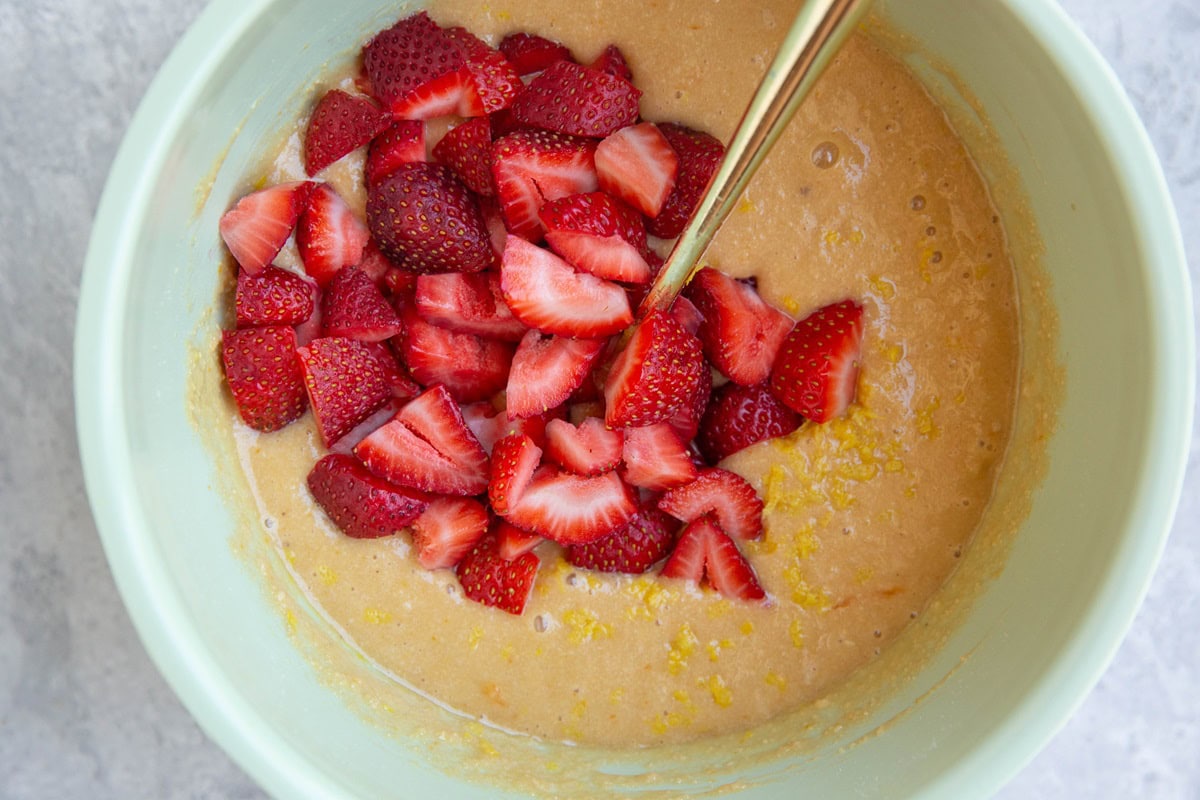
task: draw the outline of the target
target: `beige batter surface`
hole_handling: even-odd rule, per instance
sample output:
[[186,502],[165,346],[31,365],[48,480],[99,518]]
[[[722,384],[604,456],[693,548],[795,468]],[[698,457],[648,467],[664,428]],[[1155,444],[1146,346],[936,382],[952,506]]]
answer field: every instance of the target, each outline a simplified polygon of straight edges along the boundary
[[[766,534],[744,548],[771,599],[764,605],[736,602],[655,576],[609,576],[573,569],[550,542],[539,547],[542,570],[524,616],[516,617],[464,600],[451,571],[427,572],[412,557],[407,536],[365,542],[342,537],[312,503],[303,480],[322,450],[309,416],[282,432],[260,436],[235,423],[239,451],[266,526],[313,601],[362,652],[395,678],[455,709],[501,727],[552,739],[620,746],[677,742],[744,729],[818,699],[879,653],[927,604],[958,562],[989,502],[1012,427],[1019,353],[1014,277],[1001,226],[980,176],[940,109],[903,67],[865,35],[851,40],[804,106],[709,253],[707,262],[734,275],[756,275],[763,295],[796,317],[846,296],[864,302],[866,329],[858,400],[846,418],[742,451],[722,464],[750,478],[767,503]],[[492,37],[523,28],[561,39],[585,62],[613,41],[627,54],[643,97],[642,116],[652,121],[683,121],[727,139],[791,16],[788,2],[699,4],[686,12],[672,3],[608,0],[594,4],[530,3],[502,10],[468,2],[439,3],[434,18]],[[296,135],[264,177],[273,183],[300,175]],[[351,158],[329,178],[361,209],[362,190],[352,189],[362,158]],[[682,34],[664,21],[688,19]]]

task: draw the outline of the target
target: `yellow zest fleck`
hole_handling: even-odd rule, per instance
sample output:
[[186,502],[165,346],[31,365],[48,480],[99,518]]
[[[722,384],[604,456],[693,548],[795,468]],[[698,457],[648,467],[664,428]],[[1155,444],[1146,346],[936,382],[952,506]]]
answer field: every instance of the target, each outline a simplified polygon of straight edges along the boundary
[[586,714],[587,710],[587,700],[582,699],[577,701],[573,707],[571,712],[574,717],[581,720]]
[[857,570],[855,576],[855,581],[860,585],[868,583],[873,578],[873,570],[868,567],[862,567]]
[[507,663],[512,663],[515,656],[515,647],[510,643],[501,648],[500,655]]
[[291,609],[287,609],[284,615],[284,619],[286,628],[289,633],[295,633],[297,626],[297,618]]
[[622,701],[624,693],[624,689],[620,687],[616,687],[610,693],[609,698],[609,702],[613,704],[618,704]]
[[732,609],[732,605],[730,601],[724,598],[720,598],[709,605],[706,609],[707,616],[713,619],[721,618],[727,615]]
[[793,316],[799,316],[803,308],[800,302],[795,298],[791,296],[782,297],[782,303],[786,311]]
[[902,460],[895,458],[890,458],[884,464],[884,470],[888,473],[898,473],[904,471],[904,464]]
[[804,644],[804,637],[802,625],[799,619],[793,619],[789,626],[789,633],[793,646],[798,649],[803,648]]
[[940,401],[938,396],[934,395],[928,404],[916,412],[916,427],[918,432],[924,437],[928,439],[936,438],[940,432],[940,428],[933,422],[933,415],[940,407]]
[[626,615],[631,619],[643,618],[648,619],[653,619],[657,616],[656,612],[664,606],[671,596],[671,591],[663,587],[660,581],[645,577],[640,577],[627,584],[626,591],[634,597],[638,602],[626,610]]
[[706,644],[706,648],[710,661],[714,662],[718,661],[721,650],[729,649],[733,646],[731,641],[727,639],[721,640],[712,640]]
[[256,180],[253,185],[253,189],[256,191],[264,189],[268,184],[268,175],[263,175]]
[[687,667],[687,660],[694,652],[699,641],[688,624],[684,622],[672,643],[668,655],[668,672],[673,675],[677,675]]
[[743,195],[743,196],[737,207],[737,211],[740,213],[748,213],[756,210],[755,204],[747,197]]
[[876,275],[869,278],[869,283],[874,292],[885,300],[892,300],[896,293],[895,285],[891,281],[886,279],[881,276]]
[[371,607],[367,607],[363,613],[363,618],[367,623],[377,625],[385,624],[391,621],[392,617],[391,613],[382,609]]
[[569,631],[568,638],[573,644],[581,644],[596,639],[609,637],[612,632],[611,626],[601,622],[597,614],[587,609],[572,609],[564,612],[563,619]]
[[733,701],[732,693],[721,676],[714,674],[706,680],[700,680],[701,687],[707,686],[714,702],[721,707],[729,707]]
[[770,685],[782,690],[786,689],[787,682],[784,677],[773,671],[768,671],[765,677],[765,682]]
[[826,244],[832,246],[839,244],[842,238],[840,232],[833,230],[828,230],[823,234],[823,239]]
[[477,649],[484,636],[484,628],[480,625],[475,625],[468,635],[468,643],[469,649],[473,651]]
[[911,485],[905,488],[904,493],[907,498],[915,498],[917,493],[916,485]]
[[740,628],[741,632],[745,635],[750,635],[754,632],[755,628],[753,622],[748,619],[741,624]]
[[883,352],[885,358],[892,364],[897,364],[902,360],[904,353],[904,348],[898,344],[892,343],[884,347]]
[[285,550],[285,557],[289,563],[295,563],[297,556],[294,550],[290,549]]
[[321,565],[316,568],[317,575],[321,582],[326,585],[333,585],[338,581],[338,577],[335,571],[326,565]]

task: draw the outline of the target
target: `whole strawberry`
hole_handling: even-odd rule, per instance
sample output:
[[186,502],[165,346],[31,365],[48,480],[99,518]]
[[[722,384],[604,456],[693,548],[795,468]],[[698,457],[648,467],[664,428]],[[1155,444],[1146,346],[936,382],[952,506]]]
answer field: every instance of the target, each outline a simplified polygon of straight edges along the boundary
[[368,191],[367,214],[370,231],[384,254],[402,263],[410,270],[422,273],[458,271],[463,272],[478,272],[493,264],[495,258],[478,204],[473,194],[447,166],[425,162],[411,162],[402,165]]
[[746,387],[730,382],[716,390],[702,419],[697,442],[706,460],[714,464],[734,453],[760,441],[789,434],[799,426],[802,418],[775,398],[764,383]]

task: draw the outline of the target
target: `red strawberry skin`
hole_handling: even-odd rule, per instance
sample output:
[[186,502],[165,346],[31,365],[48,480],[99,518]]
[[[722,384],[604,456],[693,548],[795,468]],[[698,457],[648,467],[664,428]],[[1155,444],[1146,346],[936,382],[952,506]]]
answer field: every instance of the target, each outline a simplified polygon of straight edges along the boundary
[[432,570],[453,567],[474,547],[487,531],[489,524],[489,519],[486,508],[476,499],[458,497],[433,497],[425,509],[412,523],[412,538],[417,550],[417,560],[424,568]]
[[545,231],[537,213],[545,203],[570,195],[595,191],[599,187],[594,158],[596,141],[539,130],[524,129],[515,131],[496,139],[493,145],[492,174],[505,222],[510,232],[534,242],[539,241]]
[[658,508],[684,522],[691,522],[706,514],[712,513],[723,531],[735,539],[753,539],[761,534],[763,503],[754,489],[741,475],[719,468],[710,468],[700,472],[696,479],[689,483],[669,490],[660,498]]
[[255,430],[268,432],[280,429],[301,416],[307,406],[297,353],[295,331],[285,325],[222,331],[222,356],[226,377],[240,415],[245,423]]
[[319,184],[313,189],[306,209],[297,224],[296,243],[306,272],[322,288],[326,287],[341,267],[359,264],[369,240],[369,230],[329,184]]
[[461,123],[446,133],[433,149],[434,158],[451,168],[464,184],[474,192],[482,196],[491,196],[496,193],[491,172],[492,156],[491,122],[485,117],[478,117]]
[[502,52],[492,48],[473,34],[461,27],[445,28],[445,34],[460,50],[464,58],[464,64],[474,90],[474,98],[468,91],[458,109],[459,116],[480,117],[506,109],[525,87],[516,69]]
[[749,387],[730,382],[714,392],[701,423],[697,439],[701,452],[709,463],[715,464],[730,455],[761,441],[787,435],[796,429],[803,420],[800,416],[777,400],[764,383]]
[[736,383],[751,386],[767,380],[780,347],[795,323],[789,316],[765,302],[757,292],[753,282],[735,279],[707,266],[697,272],[687,287],[687,295],[703,318],[697,333],[704,347],[705,354],[716,368]]
[[508,416],[515,418],[526,418],[538,415],[559,407],[587,380],[604,347],[604,339],[578,339],[545,335],[535,330],[528,332],[519,344],[513,358],[506,391]]
[[[419,12],[378,33],[363,49],[363,65],[377,98],[399,118],[420,119],[451,112],[457,108],[467,77],[462,49],[424,12]],[[446,97],[439,97],[443,87],[449,92]]]
[[479,541],[456,566],[456,574],[466,596],[473,601],[498,608],[503,611],[516,615],[522,614],[533,586],[541,562],[535,553],[527,552],[510,561],[500,557],[496,535],[489,534]]
[[219,223],[220,235],[239,266],[249,274],[256,274],[271,263],[291,234],[300,216],[308,205],[309,196],[316,184],[307,181],[280,184],[247,194],[223,215]]
[[622,51],[614,44],[609,44],[590,66],[592,69],[610,74],[632,83],[633,79],[632,72]]
[[544,467],[535,474],[518,503],[506,517],[509,522],[527,531],[539,534],[564,545],[579,544],[595,540],[624,525],[638,508],[632,489],[612,471],[593,477],[585,477]]
[[376,284],[362,271],[355,267],[344,267],[336,273],[322,299],[322,336],[341,336],[368,342],[379,342],[399,334],[403,328],[401,321]]
[[411,162],[400,166],[390,175],[368,191],[367,213],[370,232],[384,254],[403,263],[406,268],[419,273],[458,271],[477,272],[493,265],[495,257],[479,206],[474,196],[447,166],[426,162]]
[[416,283],[415,303],[420,316],[429,322],[456,332],[509,341],[519,341],[528,331],[525,325],[515,318],[503,299],[498,275],[491,271],[480,273],[444,273],[418,276]]
[[353,96],[339,89],[334,89],[327,92],[318,103],[310,119],[305,138],[305,168],[308,175],[312,176],[354,150],[365,145],[390,124],[390,115],[380,109],[367,98]]
[[318,461],[308,475],[307,484],[313,497],[334,523],[344,534],[353,538],[378,538],[393,535],[410,525],[426,508],[431,498],[423,493],[388,483],[370,472],[356,458],[340,454],[330,454]]
[[330,446],[392,398],[393,388],[400,379],[399,369],[386,347],[380,344],[362,342],[344,337],[325,337],[316,339],[298,350],[304,374],[304,384],[324,445]]
[[301,324],[312,315],[314,308],[312,287],[307,281],[293,273],[274,266],[268,266],[256,275],[250,275],[243,270],[239,270],[235,295],[236,324],[238,328],[270,326],[293,326]]
[[605,279],[637,284],[647,283],[651,277],[651,269],[643,254],[647,251],[647,240],[642,215],[602,191],[573,195],[546,203],[539,212],[539,217],[547,231],[545,237],[549,247],[574,267]]
[[402,164],[427,160],[426,153],[425,126],[423,122],[416,120],[399,120],[375,137],[370,143],[364,168],[364,179],[368,188],[377,184],[392,173]]
[[542,451],[529,436],[522,433],[514,433],[502,438],[495,443],[491,455],[491,470],[488,488],[488,495],[492,508],[497,514],[506,515],[518,505],[541,459]]
[[563,60],[575,60],[569,48],[558,42],[536,35],[522,32],[505,35],[499,45],[499,49],[509,60],[518,73],[523,76],[544,70],[556,61]]
[[712,176],[719,166],[724,155],[724,147],[719,140],[707,133],[673,123],[662,123],[657,126],[678,155],[679,163],[675,185],[658,215],[648,222],[648,232],[657,237],[667,239],[679,236],[699,201]]
[[691,397],[705,367],[699,339],[687,333],[671,315],[662,311],[653,311],[636,327],[625,349],[619,353],[605,382],[606,422],[610,427],[645,426],[670,418],[677,408]]
[[753,570],[730,537],[708,516],[701,516],[685,527],[670,557],[664,565],[661,574],[666,577],[690,580],[699,584],[705,577],[713,589],[728,598],[750,601],[761,601],[767,598]]
[[796,324],[779,349],[770,377],[770,391],[783,403],[796,412],[817,423],[827,422],[843,414],[854,398],[858,376],[863,330],[863,308],[851,300],[845,300],[821,308]]
[[580,568],[603,572],[638,574],[646,572],[671,551],[674,540],[674,532],[679,525],[666,514],[651,507],[641,509],[621,528],[595,541],[585,544],[568,546],[566,553],[568,562]]
[[568,61],[557,61],[540,73],[512,103],[513,116],[521,123],[546,130],[572,135],[601,138],[638,121],[641,92],[625,79]]

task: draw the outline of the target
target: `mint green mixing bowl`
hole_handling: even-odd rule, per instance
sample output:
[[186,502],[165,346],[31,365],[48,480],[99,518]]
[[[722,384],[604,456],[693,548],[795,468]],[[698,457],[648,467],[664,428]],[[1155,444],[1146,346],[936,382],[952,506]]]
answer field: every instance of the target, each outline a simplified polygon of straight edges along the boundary
[[[835,740],[814,755],[713,777],[713,786],[738,777],[748,797],[916,796],[958,798],[991,794],[1045,744],[1098,679],[1129,625],[1155,567],[1176,507],[1190,434],[1195,362],[1190,294],[1177,224],[1151,145],[1111,72],[1056,6],[1047,0],[898,0],[880,4],[891,21],[958,76],[986,112],[1022,183],[1045,244],[1044,264],[1060,319],[1058,350],[1065,369],[1065,400],[1048,450],[1049,468],[1003,569],[943,647],[897,695],[898,707],[912,706],[881,733],[849,747]],[[325,685],[288,637],[256,576],[229,546],[234,517],[214,488],[213,459],[186,416],[188,349],[211,333],[220,249],[216,223],[265,141],[300,112],[304,85],[370,33],[405,13],[397,4],[314,0],[217,0],[205,11],[166,62],[133,120],[100,203],[81,289],[75,365],[79,436],[89,495],[113,573],[146,648],[205,731],[270,792],[284,797],[500,797],[495,787],[464,783],[433,766],[415,744],[385,736]],[[936,72],[915,56],[918,73]]]

